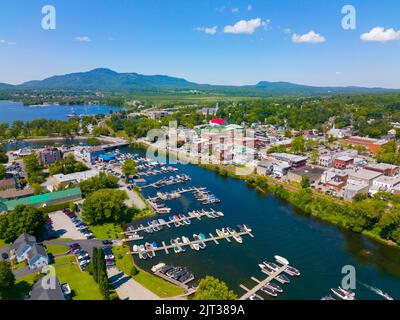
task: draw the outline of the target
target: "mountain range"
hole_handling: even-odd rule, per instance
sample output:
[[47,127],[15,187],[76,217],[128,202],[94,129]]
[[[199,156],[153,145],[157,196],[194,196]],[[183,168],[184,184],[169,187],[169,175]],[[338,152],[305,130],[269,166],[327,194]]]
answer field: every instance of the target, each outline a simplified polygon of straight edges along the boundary
[[120,93],[153,93],[166,94],[192,92],[199,92],[205,94],[221,94],[255,96],[294,95],[322,95],[356,93],[400,92],[400,90],[380,88],[370,88],[350,86],[351,87],[320,87],[296,84],[288,82],[274,82],[262,81],[255,85],[236,86],[218,85],[200,84],[188,81],[184,79],[162,75],[144,75],[136,73],[119,73],[109,69],[103,68],[99,68],[86,72],[72,73],[64,75],[53,76],[42,80],[29,81],[19,85],[13,85],[0,83],[0,90],[4,91],[13,90],[65,90],[82,91],[87,90]]

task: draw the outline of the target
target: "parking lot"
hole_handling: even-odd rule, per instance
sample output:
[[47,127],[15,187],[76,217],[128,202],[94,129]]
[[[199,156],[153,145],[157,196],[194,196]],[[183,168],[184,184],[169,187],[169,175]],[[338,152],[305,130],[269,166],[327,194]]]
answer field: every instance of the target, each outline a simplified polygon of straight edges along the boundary
[[50,213],[49,216],[53,222],[53,228],[54,230],[60,238],[66,238],[76,240],[82,240],[87,238],[79,231],[77,229],[75,225],[68,216],[67,216],[61,211],[56,211],[58,212]]

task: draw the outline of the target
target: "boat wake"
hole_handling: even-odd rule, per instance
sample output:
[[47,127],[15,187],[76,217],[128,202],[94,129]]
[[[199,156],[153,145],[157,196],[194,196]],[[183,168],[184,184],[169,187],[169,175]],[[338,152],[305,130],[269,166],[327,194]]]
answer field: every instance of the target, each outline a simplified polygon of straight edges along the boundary
[[358,282],[362,285],[369,290],[382,297],[388,300],[394,300],[386,293],[385,293],[380,289],[369,285],[362,282]]

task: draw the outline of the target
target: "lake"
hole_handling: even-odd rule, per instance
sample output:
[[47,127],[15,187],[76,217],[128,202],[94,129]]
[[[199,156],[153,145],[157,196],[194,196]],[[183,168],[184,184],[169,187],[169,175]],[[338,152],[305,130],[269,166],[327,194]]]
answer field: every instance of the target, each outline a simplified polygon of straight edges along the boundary
[[[178,164],[179,173],[186,173],[192,177],[192,181],[186,185],[180,185],[165,187],[160,190],[149,188],[142,191],[145,197],[153,196],[159,191],[165,192],[188,186],[206,187],[221,200],[221,204],[204,206],[200,205],[190,193],[177,200],[166,202],[167,206],[172,208],[171,215],[185,213],[196,209],[213,208],[224,213],[224,217],[214,220],[204,218],[200,221],[192,220],[191,226],[167,229],[158,233],[147,235],[139,243],[155,241],[160,244],[162,240],[168,243],[174,238],[184,236],[192,238],[194,233],[215,234],[215,228],[234,227],[238,224],[246,224],[252,227],[255,238],[244,236],[243,243],[220,241],[219,245],[209,242],[205,250],[198,252],[189,249],[184,253],[167,255],[161,250],[154,259],[144,261],[137,259],[138,265],[147,270],[159,262],[188,267],[198,279],[210,274],[224,281],[240,296],[245,293],[239,286],[243,284],[250,289],[256,284],[249,277],[265,278],[264,274],[260,272],[258,264],[265,260],[272,261],[275,254],[285,257],[303,274],[298,278],[291,278],[292,283],[283,285],[284,291],[277,299],[318,299],[331,293],[330,288],[339,286],[343,276],[341,272],[343,266],[352,264],[356,269],[357,280],[356,299],[384,299],[371,290],[371,286],[381,289],[400,300],[400,250],[380,244],[364,236],[350,232],[295,211],[290,204],[281,201],[271,195],[261,194],[254,189],[247,186],[243,181],[219,176],[213,172],[194,165],[186,165]],[[144,155],[143,151],[125,149],[120,151],[137,153]],[[146,177],[147,182],[153,182],[163,177]],[[265,299],[274,299],[262,294]]]
[[67,120],[69,114],[75,113],[79,115],[84,114],[88,114],[92,115],[99,114],[107,114],[121,109],[117,107],[107,106],[92,106],[84,105],[68,106],[64,105],[56,106],[24,106],[22,103],[9,101],[0,101],[0,123],[6,122],[11,123],[16,120],[27,121],[38,119]]

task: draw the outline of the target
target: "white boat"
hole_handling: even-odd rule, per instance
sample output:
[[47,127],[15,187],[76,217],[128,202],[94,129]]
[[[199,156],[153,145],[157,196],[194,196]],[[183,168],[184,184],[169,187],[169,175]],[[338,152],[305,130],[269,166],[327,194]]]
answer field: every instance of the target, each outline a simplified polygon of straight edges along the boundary
[[132,250],[134,251],[132,252],[137,252],[138,250],[138,246],[136,245],[134,245]]
[[331,290],[334,294],[336,296],[343,300],[347,300],[352,301],[350,300],[355,300],[355,294],[350,291],[344,289],[340,287],[336,288],[332,288]]
[[243,241],[242,237],[237,234],[234,234],[233,236],[234,240],[240,244],[244,243],[243,242]]
[[245,231],[248,232],[252,232],[252,230],[249,226],[245,225],[243,225]]
[[216,228],[216,232],[219,237],[223,237],[224,235],[224,234],[221,230],[217,229]]
[[277,255],[275,257],[276,261],[277,261],[282,264],[285,265],[289,265],[289,261],[285,258]]

